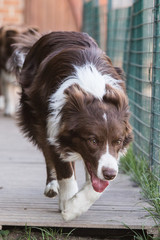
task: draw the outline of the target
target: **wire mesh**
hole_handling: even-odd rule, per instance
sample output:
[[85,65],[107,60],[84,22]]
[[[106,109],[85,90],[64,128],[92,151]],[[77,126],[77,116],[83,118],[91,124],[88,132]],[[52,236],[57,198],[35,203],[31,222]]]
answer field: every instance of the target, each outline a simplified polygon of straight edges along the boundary
[[100,25],[99,8],[98,1],[96,0],[90,0],[92,1],[87,1],[84,3],[83,10],[83,31],[86,32],[95,39],[98,44],[100,44]]
[[150,159],[150,150],[151,118],[151,87],[152,79],[151,72],[152,74],[153,44],[153,28],[154,18],[153,5],[153,1],[144,1],[138,0],[133,4],[132,15],[131,36],[129,54],[129,60],[127,74],[127,89],[130,100],[130,103],[132,115],[132,124],[134,128],[134,138],[135,136],[134,144],[134,148],[135,152],[139,153],[143,153],[145,158]]
[[127,91],[130,103],[131,117],[131,121],[134,131],[134,142],[133,146],[135,154],[138,156],[140,155],[149,161],[151,168],[155,176],[160,180],[160,76],[160,60],[159,56],[160,40],[160,7],[159,0],[155,1],[145,0],[135,0],[131,7],[120,9],[110,9],[108,16],[108,30],[107,53],[112,58],[113,63],[123,67],[126,73],[127,81]]
[[106,49],[106,32],[107,26],[106,22],[107,18],[107,13],[106,15],[107,10],[106,1],[104,0],[103,3],[104,4],[99,4],[99,1],[97,0],[89,0],[85,1],[84,0],[83,11],[83,32],[86,32],[95,39],[99,46],[105,51]]
[[[107,41],[106,45],[107,49],[107,54],[111,59],[115,66],[123,67],[126,74],[127,81],[126,82],[130,105],[131,115],[131,122],[134,132],[134,141],[133,146],[134,152],[137,156],[141,155],[148,161],[155,176],[160,180],[160,56],[159,58],[160,50],[160,0],[135,0],[131,6],[117,9],[115,7],[118,0],[114,0],[114,9],[112,9],[112,4],[113,0],[109,0],[108,3],[107,24]],[[84,30],[97,40],[99,44],[103,34],[100,32],[101,14],[97,15],[99,19],[96,24],[93,24],[94,18],[92,13],[92,20],[89,11],[91,11],[90,7],[95,8],[95,0],[84,3]],[[96,6],[98,9],[98,1],[96,1]],[[93,27],[98,26],[96,29]]]
[[108,11],[108,18],[107,37],[107,55],[110,56],[111,60],[115,63],[113,64],[117,66],[122,68],[124,55],[126,56],[126,60],[127,62],[128,52],[129,40],[130,20],[131,8],[126,8],[124,9],[117,9]]

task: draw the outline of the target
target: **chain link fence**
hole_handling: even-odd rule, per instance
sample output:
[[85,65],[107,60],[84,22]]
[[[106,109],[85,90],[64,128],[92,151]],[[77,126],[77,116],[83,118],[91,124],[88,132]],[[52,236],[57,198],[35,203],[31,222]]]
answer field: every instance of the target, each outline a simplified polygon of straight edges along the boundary
[[86,32],[95,39],[99,46],[105,51],[106,49],[106,44],[107,38],[106,40],[107,34],[106,36],[107,28],[107,23],[106,25],[107,19],[107,8],[106,4],[107,0],[103,0],[99,2],[98,0],[86,0],[85,2],[84,0],[83,11],[83,31]]
[[[94,13],[92,16],[87,14],[91,11],[92,12],[100,13],[100,4],[94,0],[90,1],[84,2],[84,26],[83,30],[89,33],[98,43],[101,47],[102,38],[106,39],[107,34],[106,49],[107,47],[107,54],[111,59],[114,65],[123,68],[126,74],[126,79],[127,91],[129,98],[131,114],[131,122],[134,132],[134,140],[133,147],[134,153],[138,156],[142,156],[150,163],[151,169],[158,180],[160,181],[160,0],[137,0],[133,1],[123,0],[123,4],[118,0],[109,0],[105,7],[106,10],[108,5],[107,16],[107,20],[105,24],[107,26],[106,31],[104,34],[100,31],[101,25],[101,19],[102,15],[98,14],[96,19]],[[131,6],[127,6],[129,2]]]

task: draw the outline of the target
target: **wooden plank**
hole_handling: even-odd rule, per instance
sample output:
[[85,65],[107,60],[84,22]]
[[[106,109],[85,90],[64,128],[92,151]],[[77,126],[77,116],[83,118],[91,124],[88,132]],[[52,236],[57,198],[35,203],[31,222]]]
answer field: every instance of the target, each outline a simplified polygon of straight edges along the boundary
[[[54,206],[56,206],[57,211],[58,209],[58,201],[53,201],[52,203],[48,203],[44,201],[42,202],[38,202],[39,200],[38,198],[35,202],[34,199],[30,199],[31,203],[29,203],[26,201],[21,201],[21,199],[18,201],[8,201],[4,197],[2,202],[0,202],[0,208],[3,207],[3,209],[8,208],[13,208],[11,209],[20,208],[35,209],[50,209]],[[107,202],[107,206],[105,205],[96,205],[96,202],[91,208],[92,210],[101,212],[102,211],[112,212],[116,210],[117,211],[125,211],[136,212],[134,211],[142,212],[146,212],[146,210],[144,210],[144,207],[138,207],[135,205],[114,205],[110,203],[109,205]],[[46,205],[45,208],[44,208],[44,204]],[[5,207],[4,204],[4,200],[5,202]]]
[[[132,229],[139,229],[143,228],[149,231],[153,229],[155,223],[152,219],[147,217],[147,213],[143,208],[149,206],[149,204],[143,200],[140,194],[140,189],[133,184],[126,175],[120,174],[115,181],[111,182],[110,185],[99,200],[89,209],[89,211],[71,222],[64,222],[58,209],[58,198],[52,199],[46,198],[43,194],[45,186],[45,181],[46,175],[44,161],[42,154],[22,137],[13,120],[6,118],[0,117],[0,147],[0,167],[1,171],[0,178],[0,226],[4,226],[8,225],[13,226],[27,226],[56,227],[87,228],[122,229],[125,229],[125,224]],[[80,187],[84,184],[84,171],[81,170],[77,172],[78,183]],[[83,168],[82,163],[78,162],[76,168],[78,170]]]

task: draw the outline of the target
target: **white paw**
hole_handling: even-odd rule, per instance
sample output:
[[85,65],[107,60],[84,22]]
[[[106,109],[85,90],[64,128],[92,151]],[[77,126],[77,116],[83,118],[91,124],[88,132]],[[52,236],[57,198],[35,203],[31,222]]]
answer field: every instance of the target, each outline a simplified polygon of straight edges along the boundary
[[70,199],[71,198],[78,192],[78,186],[74,188],[72,192],[71,191],[67,193],[69,194],[62,195],[60,196],[59,203],[59,207],[60,211],[63,211],[64,210],[66,205]]
[[57,180],[52,180],[51,182],[47,184],[44,192],[44,195],[51,198],[55,197],[58,193],[59,187]]
[[[70,221],[81,215],[83,211],[82,211],[79,209],[74,208],[74,206],[73,201],[75,201],[71,199],[65,203],[65,206],[63,211],[62,212],[62,216],[65,221]],[[73,197],[73,199],[77,198],[75,197],[77,196]]]
[[65,221],[69,221],[72,220],[88,210],[96,200],[100,197],[102,193],[99,193],[95,191],[94,190],[91,183],[89,182],[87,182],[83,188],[73,197],[67,201],[65,202],[64,207],[62,212],[62,216]]
[[65,206],[66,202],[74,196],[78,191],[78,186],[74,176],[73,174],[72,177],[67,179],[63,179],[59,181],[59,208],[62,212],[63,211]]

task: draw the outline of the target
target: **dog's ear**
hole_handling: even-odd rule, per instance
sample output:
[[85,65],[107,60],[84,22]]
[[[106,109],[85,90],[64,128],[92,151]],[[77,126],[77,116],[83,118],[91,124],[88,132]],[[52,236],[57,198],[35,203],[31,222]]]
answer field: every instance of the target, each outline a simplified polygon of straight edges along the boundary
[[125,81],[126,79],[125,72],[123,71],[124,70],[118,67],[114,67],[116,71],[121,78],[121,79]]
[[119,91],[114,88],[113,89],[110,85],[106,84],[106,92],[104,96],[103,97],[104,102],[107,103],[111,103],[116,105],[117,104],[118,104],[120,96]]
[[68,108],[70,105],[70,109],[79,111],[82,107],[83,105],[83,101],[84,97],[83,96],[83,92],[80,87],[76,84],[75,84],[71,86],[64,91],[64,92],[66,96],[66,98],[68,102]]
[[68,102],[68,107],[70,104],[70,108],[75,111],[79,111],[85,108],[83,107],[90,102],[92,97],[92,96],[85,91],[77,84],[73,84],[73,85],[67,88],[64,92],[66,96],[66,98]]
[[106,85],[106,92],[104,96],[103,95],[103,100],[105,103],[114,104],[117,108],[118,110],[122,110],[128,106],[128,100],[125,93],[121,90],[114,88],[107,84]]
[[60,126],[59,135],[58,137],[60,140],[63,139],[62,143],[63,141],[64,143],[64,138],[67,139],[65,138],[69,139],[70,137],[70,131],[74,131],[73,130],[77,124],[77,118],[79,111],[80,113],[83,107],[83,101],[84,97],[83,94],[84,94],[80,87],[76,84],[69,86],[64,92],[66,101],[66,102],[62,108],[60,113],[61,115],[61,122]]
[[90,94],[86,92],[77,84],[73,84],[73,85],[67,88],[64,92],[66,100],[66,102],[61,110],[61,120],[63,128],[62,129],[64,134],[64,129],[67,129],[67,132],[72,130],[75,129],[75,128],[80,121],[79,116],[85,112],[86,112],[86,105],[88,104],[92,97],[91,94]]
[[123,147],[126,148],[130,145],[129,144],[133,141],[133,133],[131,125],[130,125],[128,121],[126,124],[126,133],[125,138],[123,143]]

